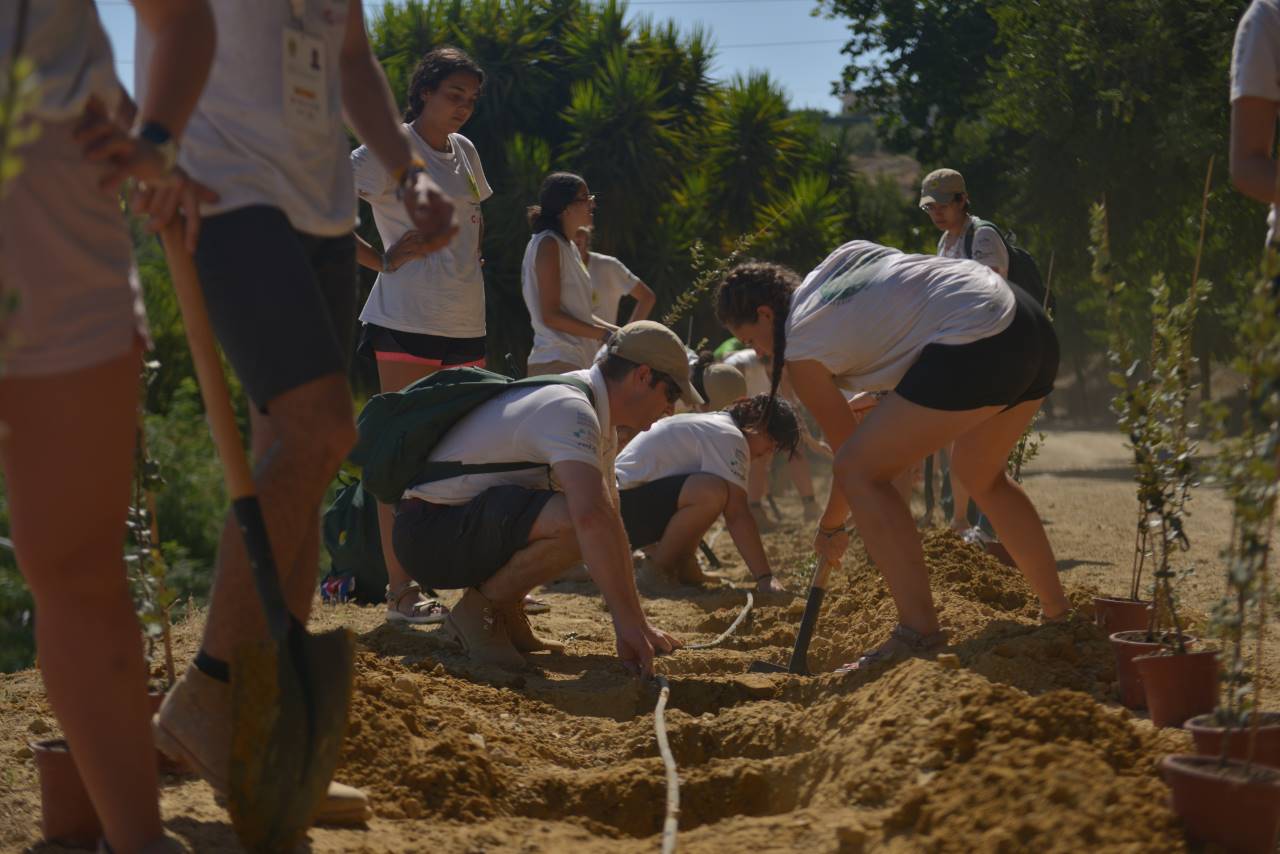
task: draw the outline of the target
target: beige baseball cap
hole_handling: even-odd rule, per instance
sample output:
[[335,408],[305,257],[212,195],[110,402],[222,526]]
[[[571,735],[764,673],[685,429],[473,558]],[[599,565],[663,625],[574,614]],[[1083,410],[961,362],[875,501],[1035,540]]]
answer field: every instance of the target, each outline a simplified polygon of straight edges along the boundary
[[745,378],[741,372],[733,366],[725,364],[712,364],[707,367],[703,375],[703,384],[711,410],[723,410],[736,400],[747,396],[747,386]]
[[956,193],[966,193],[964,178],[957,170],[942,168],[929,173],[922,182],[921,191],[920,205],[935,203],[945,204],[954,200]]
[[685,347],[676,334],[662,324],[647,319],[628,324],[617,331],[612,337],[607,349],[609,353],[639,364],[645,365],[674,379],[681,390],[681,399],[693,407],[705,402],[691,384],[689,365]]

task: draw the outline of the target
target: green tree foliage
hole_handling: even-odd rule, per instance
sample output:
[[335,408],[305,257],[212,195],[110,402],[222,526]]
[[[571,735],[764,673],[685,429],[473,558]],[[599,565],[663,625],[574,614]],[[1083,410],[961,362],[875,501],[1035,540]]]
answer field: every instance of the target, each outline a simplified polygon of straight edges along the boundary
[[[878,114],[881,137],[899,150],[915,152],[927,169],[947,165],[964,171],[977,212],[1017,231],[1019,240],[1044,262],[1054,253],[1059,331],[1067,358],[1083,381],[1083,358],[1101,343],[1088,330],[1100,328],[1105,307],[1090,278],[1089,208],[1105,198],[1119,279],[1148,280],[1152,269],[1165,269],[1178,282],[1190,282],[1201,179],[1210,155],[1225,162],[1229,117],[1227,86],[1234,28],[1245,5],[1239,0],[1019,0],[822,0],[822,9],[850,21],[849,64],[843,86],[860,106]],[[1217,290],[1197,321],[1197,353],[1204,382],[1210,357],[1226,358],[1234,351],[1234,326],[1249,298],[1247,283],[1263,247],[1259,206],[1238,197],[1221,169],[1210,193],[1211,220],[1202,269],[1207,279],[1233,284]],[[1130,332],[1144,339],[1150,313],[1137,311]]]
[[[596,247],[619,256],[659,295],[658,317],[667,312],[696,277],[689,250],[700,241],[708,259],[724,259],[741,237],[774,220],[779,230],[751,251],[773,254],[805,271],[843,239],[859,195],[846,150],[821,130],[816,120],[793,113],[779,85],[764,72],[717,83],[709,77],[714,53],[705,31],[681,31],[670,23],[628,16],[624,3],[575,0],[488,0],[472,3],[410,1],[384,4],[370,19],[371,43],[386,69],[394,93],[403,101],[416,59],[432,47],[451,43],[468,51],[486,71],[486,85],[478,110],[463,132],[476,143],[496,195],[486,206],[485,258],[490,360],[497,368],[520,372],[532,337],[520,289],[520,265],[530,234],[525,213],[547,171],[561,169],[581,173],[598,197]],[[695,339],[720,334],[704,305],[695,306]]]

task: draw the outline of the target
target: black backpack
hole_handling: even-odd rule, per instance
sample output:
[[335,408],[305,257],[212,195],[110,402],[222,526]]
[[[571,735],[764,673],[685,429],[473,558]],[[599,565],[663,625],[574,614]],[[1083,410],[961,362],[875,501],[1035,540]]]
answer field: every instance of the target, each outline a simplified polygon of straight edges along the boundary
[[1012,232],[1007,234],[993,223],[975,217],[964,235],[964,256],[971,259],[975,231],[980,227],[990,227],[999,235],[1009,255],[1008,281],[1032,295],[1040,305],[1052,311],[1056,302],[1053,296],[1049,294],[1049,301],[1046,307],[1046,293],[1044,280],[1033,256],[1025,249],[1017,245],[1015,237]]

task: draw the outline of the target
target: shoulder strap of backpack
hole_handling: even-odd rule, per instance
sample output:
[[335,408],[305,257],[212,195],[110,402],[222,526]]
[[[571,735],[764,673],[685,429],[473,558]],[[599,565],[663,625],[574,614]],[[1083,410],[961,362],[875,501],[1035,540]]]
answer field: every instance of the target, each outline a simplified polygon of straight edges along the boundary
[[[465,475],[473,475],[499,473],[549,466],[544,463],[523,462],[483,463],[468,464],[457,461],[436,461],[426,463],[421,474],[415,479],[418,484],[435,482]],[[593,389],[590,385],[577,378],[560,375],[544,375],[512,381],[508,387],[537,387],[551,385],[565,385],[573,387],[584,393],[591,405],[595,405]]]
[[964,253],[966,258],[972,258],[972,250],[975,232],[979,228],[988,227],[996,231],[1002,242],[1005,244],[1006,250],[1010,249],[1009,242],[1004,232],[996,224],[974,216],[966,232],[964,240]]

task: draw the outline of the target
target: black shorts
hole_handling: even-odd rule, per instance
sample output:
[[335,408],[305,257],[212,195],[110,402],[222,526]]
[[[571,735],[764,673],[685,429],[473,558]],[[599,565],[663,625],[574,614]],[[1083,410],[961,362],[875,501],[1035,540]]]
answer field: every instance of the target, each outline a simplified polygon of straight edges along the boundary
[[460,589],[479,586],[509,562],[514,555],[528,544],[530,531],[545,505],[556,493],[551,490],[533,490],[518,486],[510,485],[489,488],[464,505],[439,505],[415,499],[401,501],[396,509],[392,540],[395,553],[408,575],[425,587],[439,589]]
[[399,331],[373,324],[363,324],[357,351],[361,356],[377,360],[409,362],[439,367],[484,366],[486,359],[486,340],[484,336],[473,338],[456,338]]
[[668,476],[636,487],[620,491],[620,512],[628,538],[633,548],[638,548],[658,542],[662,537],[671,519],[677,511],[679,495],[689,474]]
[[203,218],[195,257],[212,327],[250,400],[264,413],[271,400],[310,381],[332,374],[346,374],[355,329],[356,271],[355,245],[353,236],[319,237],[297,232],[280,209],[259,204]]
[[929,409],[959,411],[998,405],[1008,408],[1021,403],[1044,398],[1053,390],[1059,362],[1059,343],[1050,319],[1034,298],[1020,287],[1010,287],[1017,301],[1013,320],[1005,330],[987,338],[961,345],[928,344],[894,390],[906,400]]

